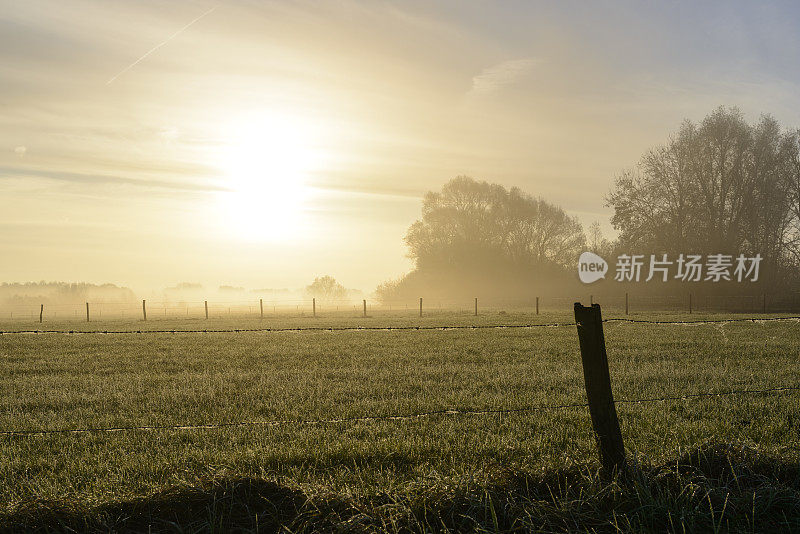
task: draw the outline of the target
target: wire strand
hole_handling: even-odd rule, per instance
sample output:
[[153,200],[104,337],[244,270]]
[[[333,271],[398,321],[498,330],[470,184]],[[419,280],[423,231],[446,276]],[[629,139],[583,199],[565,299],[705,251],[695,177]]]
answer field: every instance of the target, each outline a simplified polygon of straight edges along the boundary
[[[469,325],[363,326],[297,327],[234,328],[226,329],[151,329],[129,330],[76,330],[50,329],[0,330],[0,335],[27,335],[50,334],[75,335],[103,334],[108,335],[143,334],[225,333],[317,332],[372,331],[432,331],[494,329],[528,329],[540,327],[554,327],[577,326],[576,322],[555,322],[549,323]],[[743,322],[757,323],[779,321],[799,321],[800,316],[788,316],[784,317],[758,317],[719,319],[708,319],[672,321],[619,318],[608,318],[603,320],[604,323],[621,323],[667,325],[687,325],[720,324]]]
[[[589,403],[571,403],[503,408],[465,409],[450,408],[406,414],[368,415],[323,419],[301,419],[245,421],[218,423],[168,425],[119,426],[115,427],[92,427],[60,429],[10,430],[0,431],[0,436],[17,437],[39,435],[97,433],[110,433],[128,431],[189,430],[200,430],[255,426],[289,426],[341,424],[345,423],[379,421],[408,420],[436,416],[484,415],[522,413],[550,410],[588,407]],[[729,390],[722,392],[705,392],[671,396],[615,400],[614,404],[635,404],[694,399],[704,397],[717,397],[744,394],[766,394],[800,390],[800,386],[778,386],[774,388]]]

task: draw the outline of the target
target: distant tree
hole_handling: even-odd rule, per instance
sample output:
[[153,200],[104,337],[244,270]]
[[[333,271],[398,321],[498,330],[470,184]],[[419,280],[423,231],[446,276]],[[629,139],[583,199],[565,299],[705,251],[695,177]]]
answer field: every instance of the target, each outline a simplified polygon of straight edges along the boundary
[[313,283],[306,287],[306,294],[310,297],[317,298],[323,300],[337,300],[344,299],[348,293],[347,289],[336,281],[333,277],[327,275],[315,278]]
[[418,269],[490,264],[505,260],[520,266],[532,267],[545,265],[567,267],[572,265],[585,244],[585,237],[581,226],[576,218],[568,216],[562,209],[543,200],[526,194],[517,188],[508,190],[501,186],[460,176],[445,184],[440,193],[428,192],[423,202],[421,219],[412,224],[405,238],[410,257],[415,260]]
[[613,243],[604,237],[599,221],[595,221],[590,224],[587,232],[588,244],[588,250],[602,256],[610,255],[613,251]]
[[440,192],[427,192],[422,205],[422,217],[411,225],[405,237],[410,257],[415,263],[415,269],[398,280],[386,282],[378,286],[376,293],[383,302],[422,295],[452,297],[463,292],[475,296],[477,290],[497,296],[502,294],[515,297],[533,290],[534,284],[543,287],[549,281],[571,279],[573,266],[586,243],[584,232],[577,219],[566,214],[563,209],[515,188],[507,189],[502,186],[460,176],[444,184]]
[[0,283],[0,304],[5,302],[19,304],[51,304],[80,303],[91,300],[122,301],[132,301],[137,297],[129,288],[117,286],[113,284],[50,282],[41,281],[41,282],[15,283]]
[[588,245],[591,250],[596,253],[601,245],[601,241],[603,240],[602,233],[599,222],[595,221],[588,227]]
[[611,222],[619,232],[620,247],[627,250],[672,253],[729,253],[762,254],[762,266],[774,274],[789,262],[796,262],[800,229],[800,167],[798,163],[798,132],[783,132],[775,119],[764,115],[757,124],[749,125],[737,108],[718,108],[697,126],[687,120],[667,144],[648,151],[636,167],[621,174],[607,198],[607,204],[615,210]]

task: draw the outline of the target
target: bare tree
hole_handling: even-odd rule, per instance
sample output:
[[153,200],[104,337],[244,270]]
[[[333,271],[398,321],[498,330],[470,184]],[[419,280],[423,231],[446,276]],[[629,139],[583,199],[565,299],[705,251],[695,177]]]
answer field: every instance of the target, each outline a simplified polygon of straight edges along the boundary
[[411,257],[415,260],[418,268],[453,266],[476,266],[506,260],[521,266],[533,267],[545,265],[563,267],[571,266],[586,243],[581,225],[576,218],[568,216],[562,209],[543,200],[526,194],[516,188],[508,190],[501,186],[461,176],[446,183],[440,193],[428,193],[423,201],[422,218],[411,225],[406,237]]
[[347,289],[336,281],[332,276],[316,277],[313,283],[306,287],[306,292],[307,296],[323,300],[339,300],[344,299],[347,295]]
[[430,192],[425,196],[422,207],[422,217],[411,225],[405,239],[411,257],[415,262],[415,269],[398,280],[386,282],[378,286],[376,293],[383,301],[438,295],[448,298],[471,298],[483,294],[516,298],[544,288],[552,289],[558,284],[571,283],[574,278],[573,267],[586,242],[581,224],[561,209],[540,198],[533,197],[516,188],[507,189],[499,185],[460,176],[445,184],[440,192]]
[[633,250],[674,253],[730,253],[761,254],[766,276],[770,271],[774,277],[796,253],[800,207],[793,209],[800,192],[797,163],[798,132],[783,132],[775,119],[765,115],[754,125],[748,124],[738,109],[718,108],[698,125],[687,121],[667,144],[648,151],[635,168],[621,173],[606,201],[615,210],[611,222],[620,232],[620,247]]

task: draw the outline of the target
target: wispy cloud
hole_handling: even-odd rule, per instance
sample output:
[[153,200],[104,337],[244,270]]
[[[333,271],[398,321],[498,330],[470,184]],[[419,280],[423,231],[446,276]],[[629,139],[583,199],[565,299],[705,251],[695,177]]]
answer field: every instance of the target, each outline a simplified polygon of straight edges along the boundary
[[228,190],[212,184],[173,181],[148,178],[133,178],[101,174],[96,174],[40,169],[34,169],[19,167],[0,167],[0,181],[11,178],[23,176],[28,177],[34,177],[65,182],[93,185],[107,184],[112,185],[125,185],[145,188],[168,189],[179,191],[215,192]]
[[486,95],[491,94],[505,87],[516,83],[528,76],[539,62],[537,59],[529,58],[521,59],[510,59],[497,64],[485,69],[480,73],[472,78],[472,86],[469,92],[472,95]]

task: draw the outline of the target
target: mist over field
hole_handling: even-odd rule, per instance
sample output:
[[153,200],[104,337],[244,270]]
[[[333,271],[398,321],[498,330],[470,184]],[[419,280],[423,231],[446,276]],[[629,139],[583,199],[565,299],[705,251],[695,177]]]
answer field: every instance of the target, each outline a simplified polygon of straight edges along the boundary
[[243,2],[144,4],[71,3],[3,4],[0,55],[4,66],[0,115],[0,211],[4,256],[0,280],[10,282],[114,283],[144,298],[186,281],[212,289],[222,286],[301,289],[325,274],[368,295],[384,282],[400,278],[416,267],[404,240],[410,225],[420,218],[424,196],[462,175],[541,198],[578,220],[586,232],[595,221],[608,241],[628,234],[613,225],[616,209],[605,201],[617,179],[636,166],[651,149],[667,146],[687,119],[698,127],[720,106],[739,108],[745,123],[758,126],[761,114],[771,115],[786,131],[798,128],[795,11],[790,3],[691,6],[512,2],[494,8],[478,4],[412,2],[402,6],[353,2],[313,7],[302,2],[260,5]]
[[800,71],[800,5],[791,0],[690,2],[470,0],[173,0],[0,0],[0,532],[243,532],[392,534],[567,532],[800,533]]

